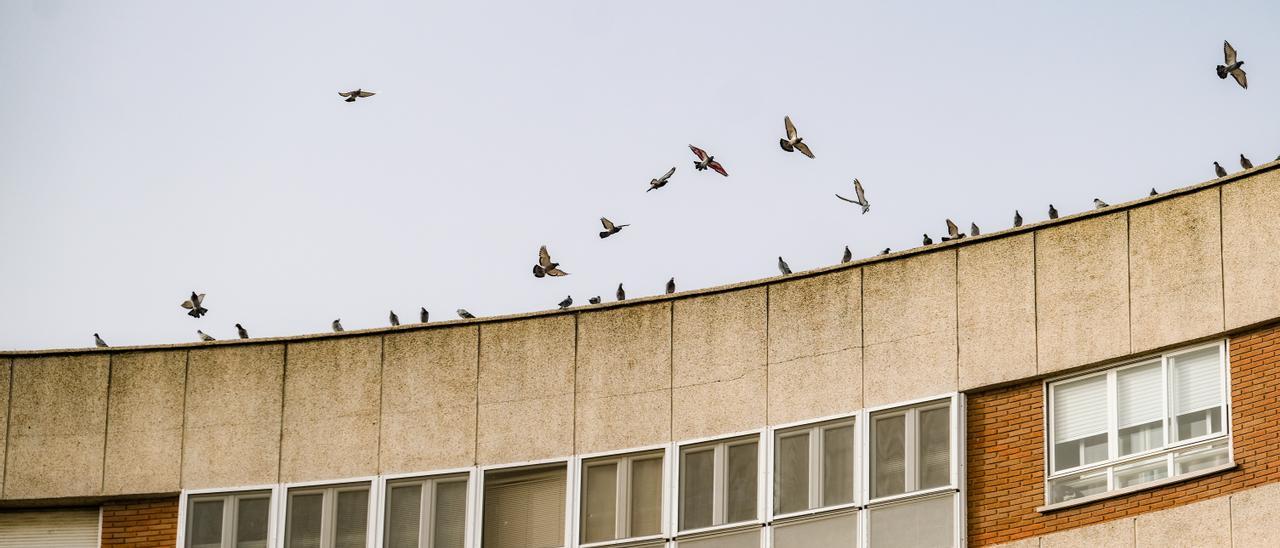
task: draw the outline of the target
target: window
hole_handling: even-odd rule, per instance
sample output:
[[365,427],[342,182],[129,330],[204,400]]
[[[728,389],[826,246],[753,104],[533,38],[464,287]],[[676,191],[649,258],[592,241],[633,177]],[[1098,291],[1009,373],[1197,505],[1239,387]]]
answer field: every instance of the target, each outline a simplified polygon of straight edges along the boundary
[[736,523],[759,520],[757,502],[759,465],[759,435],[743,437],[687,446],[680,448],[679,477],[679,530],[685,531]]
[[466,529],[468,478],[465,474],[439,477],[396,480],[387,482],[386,501],[386,517],[384,527],[384,548],[463,548],[466,541]]
[[547,465],[486,472],[484,481],[482,547],[487,548],[557,548],[565,545],[567,477],[567,464]]
[[855,508],[849,509],[855,501],[855,419],[849,418],[778,430],[774,435],[773,514],[777,520],[773,525],[773,546],[780,548],[815,546],[854,546],[856,542],[858,516]]
[[634,454],[594,458],[583,461],[581,475],[580,542],[585,544],[662,535],[662,495],[664,454],[661,450]]
[[242,493],[226,494],[192,495],[187,500],[184,545],[188,548],[266,548],[268,543],[271,491],[255,491]]
[[350,484],[349,485],[295,488],[288,490],[286,507],[285,546],[289,548],[361,548],[367,546],[370,509],[370,484]]
[[1228,463],[1230,449],[1226,439],[1225,350],[1224,343],[1215,343],[1048,383],[1050,467],[1046,502],[1053,504],[1136,486]]
[[955,479],[959,475],[952,445],[958,437],[958,396],[876,411],[868,413],[868,502],[866,506],[869,547],[875,548],[910,547],[946,547],[960,543],[959,521],[959,487]]

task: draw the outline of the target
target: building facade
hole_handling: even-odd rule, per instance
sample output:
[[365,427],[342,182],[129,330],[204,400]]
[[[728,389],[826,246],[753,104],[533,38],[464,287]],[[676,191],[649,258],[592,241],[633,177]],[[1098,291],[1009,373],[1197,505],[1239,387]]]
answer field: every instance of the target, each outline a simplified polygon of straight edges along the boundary
[[319,335],[164,346],[0,353],[0,452],[0,546],[381,547],[680,547],[684,548],[988,546],[1280,546],[1280,215],[1280,163],[1271,163],[1237,175],[1096,211],[814,271],[704,290],[549,312]]

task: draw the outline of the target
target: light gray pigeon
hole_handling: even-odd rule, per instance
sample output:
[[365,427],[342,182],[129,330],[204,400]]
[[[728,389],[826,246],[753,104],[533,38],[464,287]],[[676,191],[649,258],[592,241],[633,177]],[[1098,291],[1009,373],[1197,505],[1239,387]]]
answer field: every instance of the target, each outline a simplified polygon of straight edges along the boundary
[[673,276],[666,284],[665,291],[666,294],[673,294],[676,290],[676,286],[675,281]]
[[1015,210],[1015,214],[1013,222],[1013,227],[1021,227],[1023,223],[1023,219],[1018,210]]
[[361,89],[356,89],[356,90],[345,92],[338,92],[339,95],[346,98],[345,102],[351,103],[356,101],[357,98],[366,98],[375,95],[375,92],[366,91]]
[[1214,164],[1215,172],[1216,176],[1220,178],[1228,175],[1227,171],[1216,161],[1212,164]]
[[971,221],[970,234],[972,236],[980,236],[980,229],[977,224]]
[[241,324],[237,323],[235,326],[237,330],[238,335],[240,339],[250,339],[249,335],[247,331]]
[[892,250],[888,247],[887,247],[879,254],[882,255],[886,255],[890,253],[891,251]]
[[400,322],[398,317],[392,309],[389,314],[389,319],[391,326],[399,326]]
[[836,197],[847,202],[856,204],[861,206],[863,215],[870,210],[870,205],[865,196],[863,188],[859,180],[855,178],[854,183],[855,194],[857,199],[853,200],[844,197],[836,193]]
[[944,236],[940,239],[944,242],[963,238],[964,234],[959,231],[958,226],[953,223],[949,218],[945,220],[947,227],[947,236]]
[[201,341],[208,342],[215,341],[215,338],[205,333],[201,330],[197,330],[197,333]]
[[616,225],[607,218],[601,217],[600,220],[605,231],[599,232],[599,237],[602,239],[606,238],[621,231],[623,227],[631,226],[628,224]]
[[600,304],[601,302],[601,297],[599,296],[589,297],[589,304]]
[[540,247],[538,263],[533,266],[533,274],[537,279],[546,276],[558,277],[570,274],[558,268],[559,263],[552,262],[547,247],[544,245]]
[[797,130],[788,116],[784,116],[784,125],[786,134],[785,138],[780,139],[780,145],[783,150],[789,152],[797,150],[811,159],[815,157],[808,146],[802,142],[803,138],[798,136]]
[[198,294],[193,291],[189,299],[180,304],[182,307],[189,310],[187,314],[195,318],[199,318],[208,312],[208,310],[202,306],[205,294]]
[[793,274],[789,266],[781,256],[779,256],[777,266],[780,272],[784,275],[788,275]]
[[626,298],[626,294],[622,283],[619,283],[618,287],[616,291],[616,301],[624,301]]
[[559,309],[563,310],[569,308],[573,304],[573,300],[570,294],[563,300],[558,303]]
[[1252,162],[1242,154],[1240,156],[1240,163],[1243,169],[1252,169],[1254,166]]
[[1058,212],[1055,207],[1051,204],[1050,203],[1049,210],[1049,218],[1052,219],[1057,219],[1059,216]]
[[1237,59],[1237,52],[1228,42],[1224,40],[1224,56],[1225,64],[1216,66],[1216,71],[1220,79],[1225,79],[1229,74],[1242,88],[1247,89],[1247,79],[1245,71],[1241,68],[1244,63]]
[[923,236],[923,245],[927,246],[933,244],[933,240],[925,233]]
[[852,259],[852,254],[850,248],[847,246],[845,246],[841,261],[841,263],[849,263]]
[[1108,207],[1110,205],[1103,201],[1098,198],[1094,198],[1093,203],[1096,209],[1100,209]]
[[94,338],[96,347],[103,348],[107,348],[108,346],[100,336],[96,333],[93,334]]
[[650,188],[645,191],[647,192],[661,188],[669,182],[669,178],[674,174],[676,167],[672,167],[669,171],[659,178],[651,179]]
[[1158,193],[1154,187],[1152,187],[1150,191],[1149,197],[1150,196],[1154,196],[1158,195]]
[[340,322],[340,319],[335,319],[331,324],[332,330],[335,332],[342,332],[344,331],[343,327]]
[[420,307],[420,323],[428,323],[429,319],[429,313],[425,307]]
[[459,308],[456,312],[459,317],[465,319],[474,319],[475,317],[474,315],[465,309]]

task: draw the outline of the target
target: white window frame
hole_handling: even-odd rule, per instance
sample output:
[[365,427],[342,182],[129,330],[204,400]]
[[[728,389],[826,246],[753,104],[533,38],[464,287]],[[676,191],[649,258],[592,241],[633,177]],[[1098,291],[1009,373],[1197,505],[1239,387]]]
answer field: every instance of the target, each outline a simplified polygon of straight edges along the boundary
[[[1044,443],[1044,504],[1038,511],[1073,506],[1216,472],[1234,465],[1234,444],[1231,434],[1231,392],[1229,338],[1170,350],[1083,372],[1047,379],[1043,383],[1045,428]],[[1107,421],[1108,459],[1055,471],[1056,452],[1054,438],[1054,387],[1061,384],[1098,376],[1107,376]],[[1169,394],[1172,375],[1168,359],[1214,347],[1218,347],[1220,372],[1219,394],[1222,413],[1222,431],[1175,442],[1173,401]],[[1161,363],[1162,383],[1163,434],[1165,443],[1161,447],[1120,456],[1116,380],[1117,373],[1124,370],[1149,365],[1157,360]],[[1208,446],[1223,440],[1227,442],[1227,463],[1204,470],[1177,475],[1173,457],[1177,452],[1197,446]],[[1052,481],[1089,472],[1105,473],[1107,486],[1105,491],[1071,500],[1052,502]],[[1125,487],[1116,487],[1115,471],[1117,467],[1151,459],[1159,455],[1166,455],[1166,476],[1161,479]]]
[[[863,415],[860,411],[814,419],[777,425],[769,428],[770,449],[768,457],[767,522],[795,519],[822,513],[838,513],[839,511],[862,506],[863,501],[861,468],[863,467],[864,441],[862,430]],[[810,436],[809,457],[810,484],[809,491],[811,503],[816,499],[819,505],[809,509],[785,513],[778,513],[773,500],[775,496],[778,436],[793,433],[807,432]],[[854,433],[853,448],[853,502],[827,506],[821,506],[822,479],[821,475],[822,443],[820,435],[814,436],[815,431],[820,433],[828,429],[852,425]]]
[[[186,548],[186,530],[189,526],[187,516],[190,499],[195,498],[199,499],[209,497],[237,498],[241,496],[263,493],[268,493],[269,498],[268,523],[268,533],[267,546],[276,546],[277,526],[277,506],[280,500],[279,494],[280,484],[264,484],[227,488],[212,488],[183,490],[179,495],[178,529],[177,533],[176,546],[180,548]],[[223,544],[227,542],[225,525],[223,531]],[[226,510],[224,505],[224,524],[226,519]]]
[[466,497],[466,514],[464,522],[465,534],[464,546],[472,546],[475,539],[475,521],[472,517],[476,515],[476,483],[479,470],[475,467],[466,467],[433,471],[428,473],[417,472],[381,475],[377,477],[378,489],[379,494],[376,514],[377,524],[374,547],[383,547],[385,542],[386,513],[390,495],[389,484],[393,484],[407,480],[434,480],[465,476],[467,484]]
[[[279,495],[280,501],[276,506],[277,512],[275,517],[277,533],[275,547],[286,548],[289,502],[292,492],[311,491],[325,491],[322,525],[326,532],[322,534],[322,541],[330,535],[328,531],[333,525],[332,512],[336,511],[336,492],[350,488],[367,486],[369,499],[366,530],[366,546],[371,546],[376,536],[378,510],[380,500],[378,476],[365,476],[334,481],[328,480],[286,483],[280,485]],[[329,496],[329,490],[333,490],[334,496]]]
[[[767,473],[768,454],[771,449],[766,427],[732,434],[708,437],[679,442],[675,444],[671,465],[675,469],[670,484],[672,509],[669,521],[672,541],[676,542],[719,532],[763,526],[767,509],[770,505],[766,498],[768,490],[766,483],[772,480]],[[680,466],[680,461],[686,449],[699,446],[712,445],[717,453],[714,468],[715,479],[713,483],[713,501],[717,501],[714,505],[722,514],[724,503],[721,495],[726,467],[726,451],[722,449],[738,443],[723,444],[736,441],[744,444],[753,441],[757,443],[757,478],[756,511],[754,519],[685,530],[681,530],[679,526],[681,511],[680,487],[682,480]],[[713,516],[718,512],[713,511]]]
[[[573,489],[573,499],[575,503],[572,514],[573,546],[581,548],[595,548],[621,544],[626,545],[670,539],[669,517],[673,503],[670,497],[672,493],[667,487],[673,479],[672,461],[675,450],[673,444],[659,444],[641,447],[579,455],[574,455],[573,466],[577,471]],[[584,500],[584,484],[587,478],[585,467],[589,461],[629,461],[634,457],[647,456],[661,453],[662,463],[662,474],[660,520],[660,532],[657,534],[588,543],[582,541],[582,504]],[[630,483],[630,477],[622,478],[624,468],[619,466],[618,481]],[[621,516],[624,509],[619,507],[615,510]]]
[[483,546],[484,495],[487,478],[489,473],[503,472],[561,464],[566,468],[565,504],[566,510],[563,520],[564,530],[564,543],[561,548],[568,548],[576,546],[576,535],[574,529],[574,508],[577,502],[574,486],[577,482],[576,471],[572,457],[564,457],[527,461],[511,464],[490,465],[479,467],[477,480],[473,487],[475,502],[472,521],[473,539],[469,546],[477,548]]

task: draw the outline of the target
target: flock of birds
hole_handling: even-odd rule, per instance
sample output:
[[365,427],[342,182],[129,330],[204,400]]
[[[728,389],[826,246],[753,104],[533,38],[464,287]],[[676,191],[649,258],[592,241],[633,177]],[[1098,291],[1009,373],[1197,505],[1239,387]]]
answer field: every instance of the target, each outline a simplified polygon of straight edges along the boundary
[[[1231,76],[1241,88],[1247,89],[1247,78],[1236,50],[1224,40],[1224,64],[1216,67],[1217,74],[1221,80]],[[779,139],[779,145],[785,152],[798,152],[811,159],[816,157],[788,115],[784,117],[784,137]],[[537,262],[531,267],[534,278],[568,276],[568,272],[560,268],[560,263],[553,261],[546,245],[539,247]],[[728,173],[724,166],[705,150],[691,144],[689,148],[695,157],[694,166],[695,171],[713,171],[727,178]],[[209,312],[204,306],[205,295],[194,292],[180,304],[192,318],[201,318]],[[859,206],[862,214],[868,213],[871,207],[861,182],[855,178],[853,184],[855,200],[835,193],[837,199]],[[619,233],[630,224],[617,224],[605,217],[601,217],[602,230],[598,237],[604,239]],[[966,234],[950,219],[945,219],[947,235],[940,238],[943,242],[965,238]],[[673,167],[661,176],[650,180],[648,192],[666,187],[677,168]],[[358,89],[339,93],[347,103],[374,96],[375,92]],[[780,255],[777,260],[777,267],[782,275],[792,274],[792,269]],[[575,302],[570,294],[557,304],[561,310],[570,308]],[[1253,163],[1242,153],[1239,158],[1240,166],[1246,170],[1254,168]],[[676,282],[674,276],[666,282],[665,294],[676,293]],[[1229,174],[1216,160],[1213,164],[1216,177],[1221,178]],[[239,339],[250,339],[248,331],[241,324],[235,323]],[[967,236],[978,236],[982,232],[977,224],[971,222]],[[455,312],[460,318],[471,319],[477,317],[465,309],[460,308]],[[853,254],[846,245],[840,263],[852,262]],[[625,288],[619,283],[615,295],[617,301],[626,300]],[[1013,218],[1013,227],[1023,226],[1023,216],[1016,209]],[[393,309],[389,314],[390,326],[400,326],[400,319]],[[330,322],[333,332],[344,332],[340,318]],[[1059,211],[1050,203],[1048,210],[1048,219],[1058,219]],[[201,341],[215,341],[215,338],[198,329],[196,333]],[[422,306],[419,317],[421,323],[429,322],[429,311]],[[93,333],[96,347],[109,347],[98,333]],[[1098,198],[1093,198],[1096,210],[1110,206]],[[922,241],[924,246],[933,245],[933,239],[925,232]],[[602,303],[600,295],[588,299],[590,304]],[[891,248],[885,247],[879,255],[890,254]],[[1159,193],[1152,187],[1149,195],[1154,196]]]

